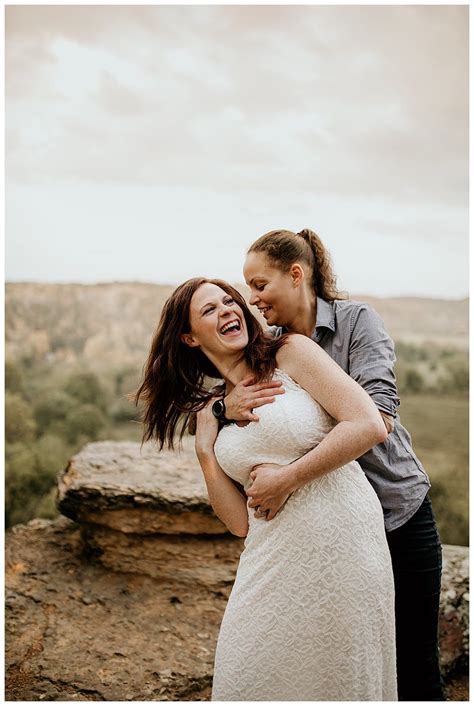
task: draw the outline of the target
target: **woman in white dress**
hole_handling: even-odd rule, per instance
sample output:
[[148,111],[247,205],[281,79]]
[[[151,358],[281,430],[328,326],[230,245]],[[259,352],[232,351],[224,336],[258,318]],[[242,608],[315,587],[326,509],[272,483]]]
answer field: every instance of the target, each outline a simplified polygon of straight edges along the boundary
[[[224,281],[196,278],[181,285],[165,303],[136,399],[144,401],[144,439],[157,438],[161,449],[166,442],[171,448],[177,430],[182,435],[197,410],[196,448],[213,508],[232,533],[246,538],[234,585],[221,626],[215,657],[213,700],[229,701],[298,700],[396,700],[394,598],[393,579],[380,502],[355,459],[385,438],[387,431],[371,398],[329,356],[307,337],[296,335],[275,338],[265,335],[238,292]],[[269,523],[249,509],[245,491],[251,484],[250,472],[259,463],[291,464],[313,455],[324,472],[309,484],[293,491],[279,514]],[[221,426],[211,410],[215,392],[205,387],[206,378],[223,379],[226,393],[251,373],[263,381],[277,378],[287,391],[260,410],[260,421]]]

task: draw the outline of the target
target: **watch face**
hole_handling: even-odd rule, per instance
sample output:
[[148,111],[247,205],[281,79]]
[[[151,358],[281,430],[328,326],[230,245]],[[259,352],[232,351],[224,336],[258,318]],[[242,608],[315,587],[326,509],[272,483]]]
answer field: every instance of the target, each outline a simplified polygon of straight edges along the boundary
[[217,419],[221,419],[224,416],[225,412],[225,406],[223,401],[221,400],[217,400],[213,403],[212,407],[212,411],[214,415]]

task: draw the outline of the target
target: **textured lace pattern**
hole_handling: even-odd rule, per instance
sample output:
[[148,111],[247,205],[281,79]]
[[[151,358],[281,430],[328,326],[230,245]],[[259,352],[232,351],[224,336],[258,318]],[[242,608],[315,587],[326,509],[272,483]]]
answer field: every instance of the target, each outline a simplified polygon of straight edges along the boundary
[[[249,508],[249,529],[234,585],[221,626],[216,652],[212,700],[277,700],[396,700],[394,592],[390,555],[386,541],[381,505],[358,463],[353,462],[312,482],[294,493],[277,516],[269,522],[254,517],[254,511]],[[289,376],[277,369],[274,376],[283,381],[286,392],[273,403],[259,408],[260,422],[243,427],[227,426],[220,433],[214,449],[223,471],[247,487],[251,468],[259,462],[289,463],[318,444],[334,425],[334,420]]]

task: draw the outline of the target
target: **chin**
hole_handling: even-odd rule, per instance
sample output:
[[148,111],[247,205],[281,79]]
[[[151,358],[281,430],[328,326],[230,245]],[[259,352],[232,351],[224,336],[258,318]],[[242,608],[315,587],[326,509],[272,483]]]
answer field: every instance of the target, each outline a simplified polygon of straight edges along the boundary
[[265,318],[267,325],[271,326],[278,325],[278,323],[275,315],[273,311],[272,311],[269,316]]

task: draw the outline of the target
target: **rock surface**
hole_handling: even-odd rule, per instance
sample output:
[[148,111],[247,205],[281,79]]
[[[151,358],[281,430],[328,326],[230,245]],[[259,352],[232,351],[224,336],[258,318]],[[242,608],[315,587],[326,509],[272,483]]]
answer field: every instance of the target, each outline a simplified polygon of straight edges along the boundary
[[445,672],[457,667],[467,669],[469,654],[469,549],[465,547],[443,545],[443,571],[440,604],[439,636],[440,644],[440,659],[441,667]]
[[[6,699],[26,701],[95,701],[210,700],[213,660],[219,626],[230,589],[229,584],[215,591],[201,585],[138,574],[111,571],[95,561],[86,553],[79,526],[65,517],[54,521],[38,520],[12,528],[6,535]],[[468,678],[464,670],[447,677],[448,700],[468,700]],[[455,553],[467,555],[467,548],[452,548]]]
[[[193,449],[193,439],[187,439],[182,454],[156,451],[154,446],[131,443],[101,442],[88,445],[74,458],[59,478],[58,501],[61,511],[68,516],[54,521],[38,520],[12,528],[6,535],[6,587],[7,699],[12,700],[209,700],[212,680],[213,659],[218,631],[244,541],[231,535],[213,514]],[[468,548],[444,546],[440,628],[441,663],[445,675],[457,674],[448,684],[448,698],[461,700],[467,697],[468,625]]]
[[34,520],[24,526],[18,525],[8,532],[6,567],[6,620],[7,700],[92,700],[96,701],[127,700],[209,700],[215,643],[229,588],[213,591],[197,586],[186,586],[171,579],[165,581],[138,574],[112,572],[84,557],[79,525],[65,518],[54,521]]
[[214,514],[208,500],[205,485],[194,450],[194,438],[184,437],[182,452],[163,451],[159,452],[154,444],[148,443],[142,445],[131,442],[97,442],[86,445],[77,455],[73,456],[66,469],[58,478],[58,506],[62,514],[81,523],[103,525],[122,532],[144,535],[157,533],[170,534],[227,534],[227,529]]

